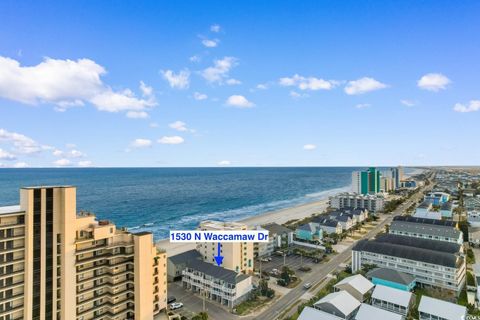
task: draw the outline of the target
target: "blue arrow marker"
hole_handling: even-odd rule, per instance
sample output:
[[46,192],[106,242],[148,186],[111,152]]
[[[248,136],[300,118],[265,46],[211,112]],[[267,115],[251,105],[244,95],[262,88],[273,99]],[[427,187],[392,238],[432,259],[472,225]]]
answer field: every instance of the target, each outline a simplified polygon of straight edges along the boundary
[[216,262],[219,267],[222,264],[223,260],[223,258],[225,257],[221,256],[221,245],[222,244],[218,243],[218,252],[217,256],[214,256]]

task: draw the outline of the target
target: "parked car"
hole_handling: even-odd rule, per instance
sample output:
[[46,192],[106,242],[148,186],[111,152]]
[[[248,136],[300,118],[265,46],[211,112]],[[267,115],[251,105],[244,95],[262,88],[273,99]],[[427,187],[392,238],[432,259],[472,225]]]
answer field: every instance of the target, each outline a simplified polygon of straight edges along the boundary
[[179,302],[175,302],[169,305],[170,309],[170,310],[174,310],[179,309],[183,307],[183,303]]
[[262,257],[261,262],[269,262],[269,259],[267,258],[263,258]]
[[305,283],[303,287],[305,288],[303,289],[307,289],[307,290],[311,288],[312,286],[312,284],[310,283]]
[[167,304],[170,304],[176,301],[176,297],[173,296],[169,296],[167,299]]

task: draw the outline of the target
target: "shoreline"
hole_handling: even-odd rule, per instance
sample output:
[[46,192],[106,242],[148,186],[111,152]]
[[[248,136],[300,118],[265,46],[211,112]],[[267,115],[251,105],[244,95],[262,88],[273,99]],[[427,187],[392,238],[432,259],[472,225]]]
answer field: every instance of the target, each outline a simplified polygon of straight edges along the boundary
[[[273,211],[269,211],[255,216],[251,216],[235,222],[246,223],[248,227],[253,227],[273,222],[281,224],[294,219],[299,220],[310,216],[315,213],[322,213],[328,206],[329,199],[327,198],[285,208]],[[175,255],[196,248],[196,243],[170,243],[169,239],[165,238],[154,242],[157,248],[166,250],[168,256]]]
[[[233,221],[247,224],[248,227],[253,227],[273,222],[281,224],[294,219],[299,220],[309,217],[313,214],[323,212],[328,207],[329,197],[332,195],[326,195],[325,198],[318,199],[310,202],[294,205],[290,207],[269,211],[256,215],[247,217],[243,219]],[[196,243],[171,243],[167,237],[154,242],[157,248],[166,250],[168,256],[175,255],[196,248]],[[417,169],[412,172],[404,174],[404,178],[409,178],[412,176],[422,173],[425,169]],[[338,189],[344,189],[349,186],[346,186]]]

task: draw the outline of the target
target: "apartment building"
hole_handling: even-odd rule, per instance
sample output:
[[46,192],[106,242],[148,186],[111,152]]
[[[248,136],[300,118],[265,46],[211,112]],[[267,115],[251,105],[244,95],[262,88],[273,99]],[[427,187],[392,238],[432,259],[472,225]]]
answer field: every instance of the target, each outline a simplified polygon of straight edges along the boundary
[[463,244],[463,233],[456,227],[457,223],[453,221],[423,218],[419,218],[410,216],[396,216],[392,222],[389,229],[389,233],[398,235],[442,241]]
[[182,282],[183,288],[187,289],[204,296],[208,299],[215,301],[230,308],[234,307],[238,304],[248,299],[253,288],[252,283],[252,277],[245,274],[239,273],[205,262],[200,259],[193,259],[187,262],[187,266],[182,272]]
[[[254,246],[252,242],[225,242],[220,244],[221,248],[221,255],[224,257],[221,265],[222,267],[236,272],[249,273],[253,272],[254,266]],[[208,220],[200,223],[199,229],[205,231],[214,231],[229,230],[233,231],[238,230],[247,230],[247,225],[242,223],[213,221]],[[202,242],[197,244],[197,249],[202,256],[204,261],[216,265],[215,257],[218,252],[218,242]]]
[[107,221],[97,221],[92,213],[76,213],[76,187],[67,186],[21,188],[20,193],[20,206],[0,207],[0,242],[3,249],[0,253],[0,319],[66,319],[88,320],[93,319],[153,319],[154,315],[166,307],[166,253],[157,251],[153,244],[152,233],[142,233],[132,234]]
[[330,198],[330,206],[336,209],[350,208],[361,209],[366,209],[371,212],[375,212],[382,211],[384,207],[385,200],[382,195],[374,195],[372,194],[368,195],[364,195],[356,193],[340,193]]
[[466,263],[461,244],[424,239],[390,234],[379,235],[375,240],[361,240],[355,244],[352,250],[352,268],[353,272],[360,270],[364,264],[368,264],[400,271],[411,275],[415,277],[417,285],[428,287],[437,287],[455,291],[458,295],[465,283]]

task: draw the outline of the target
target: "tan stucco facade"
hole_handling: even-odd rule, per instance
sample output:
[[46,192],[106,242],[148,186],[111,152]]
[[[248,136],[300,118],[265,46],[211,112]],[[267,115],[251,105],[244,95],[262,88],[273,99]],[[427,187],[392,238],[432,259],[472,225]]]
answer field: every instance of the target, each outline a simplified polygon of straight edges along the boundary
[[[223,257],[222,267],[237,272],[249,273],[253,272],[254,258],[254,246],[252,242],[226,242],[221,244],[221,253]],[[247,225],[241,223],[233,222],[203,221],[200,225],[200,230],[218,231],[223,230],[247,230]],[[216,256],[218,252],[218,242],[203,242],[197,244],[197,249],[202,255],[205,262],[216,264],[214,256]]]
[[[0,246],[11,249],[4,254],[0,251],[0,304],[5,303],[5,311],[0,311],[0,317],[8,316],[12,319],[75,319],[79,320],[98,319],[153,319],[154,315],[166,308],[167,291],[166,282],[166,253],[158,251],[153,244],[152,233],[133,234],[121,229],[108,221],[97,221],[93,214],[82,212],[77,215],[76,208],[76,187],[35,187],[20,189],[20,206],[12,207],[0,207]],[[7,286],[1,284],[12,284]]]

